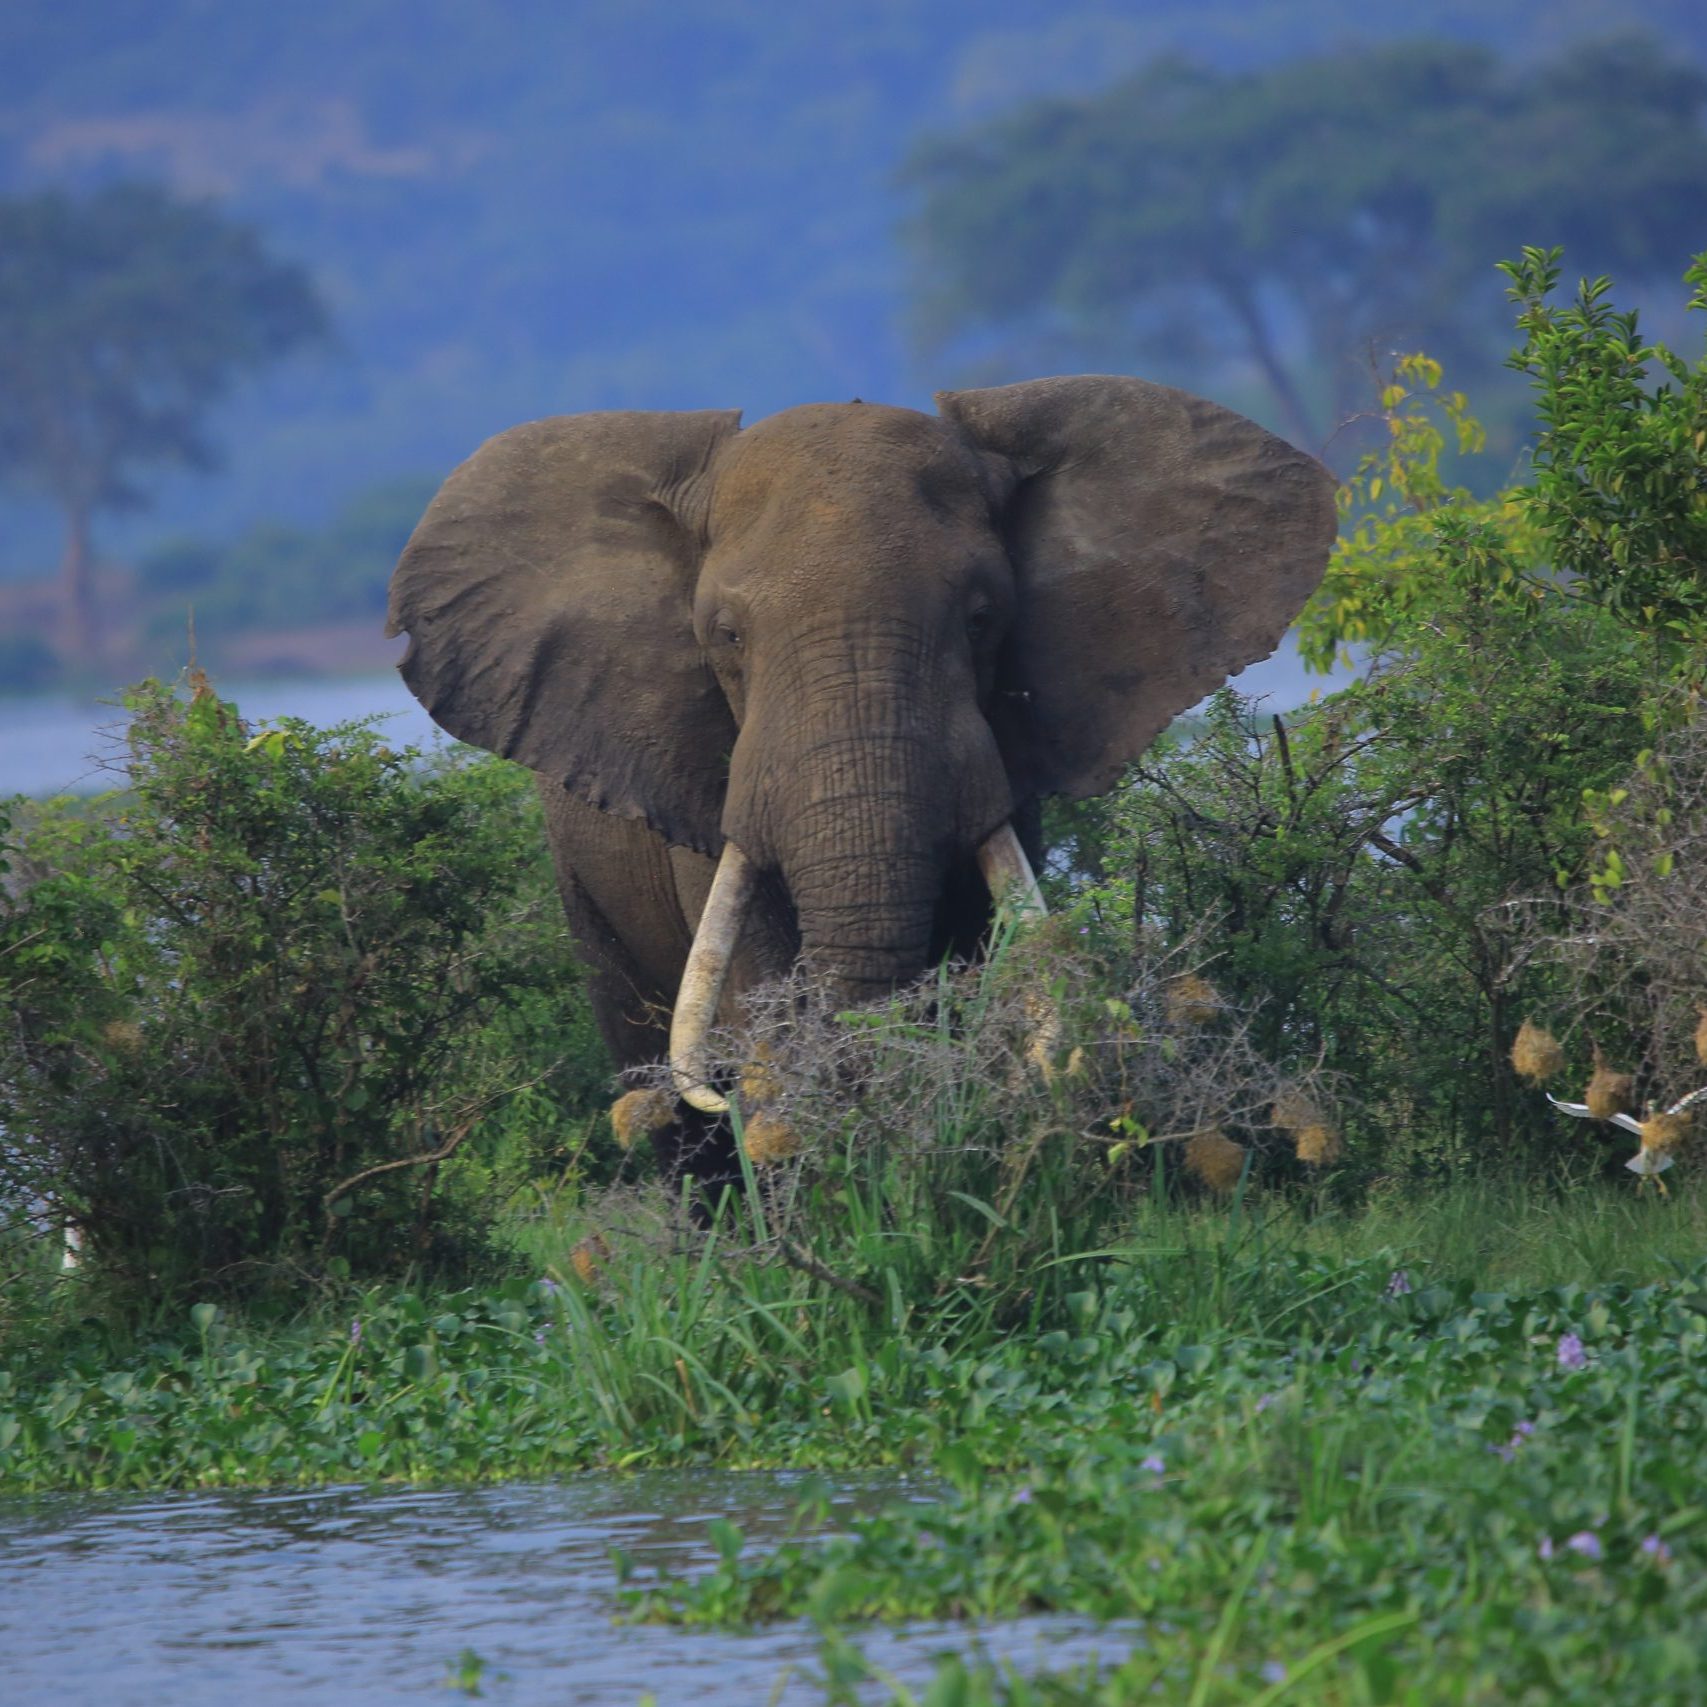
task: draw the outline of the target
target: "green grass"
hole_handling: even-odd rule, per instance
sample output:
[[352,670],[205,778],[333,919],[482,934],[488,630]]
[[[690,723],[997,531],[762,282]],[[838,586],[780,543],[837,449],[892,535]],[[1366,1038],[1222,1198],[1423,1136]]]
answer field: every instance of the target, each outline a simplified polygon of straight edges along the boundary
[[[21,1489],[532,1476],[643,1464],[914,1465],[942,1478],[943,1500],[864,1519],[846,1537],[754,1554],[723,1529],[723,1564],[703,1580],[637,1589],[631,1615],[726,1624],[804,1613],[824,1628],[831,1677],[860,1673],[856,1626],[862,1619],[1061,1610],[1138,1623],[1130,1661],[1100,1679],[1026,1680],[947,1665],[927,1699],[937,1703],[1354,1702],[1696,1701],[1707,1592],[1707,1193],[1687,1185],[1663,1200],[1612,1184],[1483,1180],[1341,1214],[1249,1199],[1222,1210],[1134,1204],[1118,1249],[1057,1259],[1027,1287],[916,1285],[862,1265],[857,1294],[783,1261],[753,1259],[731,1238],[613,1246],[595,1286],[580,1285],[568,1260],[575,1222],[532,1227],[536,1277],[448,1296],[373,1291],[272,1326],[227,1318],[210,1305],[146,1331],[75,1319],[75,1294],[0,1351],[0,1488]],[[846,1265],[877,1230],[852,1216],[832,1248]]]

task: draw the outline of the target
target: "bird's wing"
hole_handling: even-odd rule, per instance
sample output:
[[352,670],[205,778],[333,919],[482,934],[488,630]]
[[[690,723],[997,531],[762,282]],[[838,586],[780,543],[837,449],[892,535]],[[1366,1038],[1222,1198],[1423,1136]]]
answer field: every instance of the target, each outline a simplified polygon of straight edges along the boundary
[[1673,1157],[1668,1153],[1654,1151],[1644,1147],[1625,1163],[1626,1168],[1639,1175],[1648,1176],[1656,1175],[1665,1171],[1673,1165]]
[[[1583,1119],[1598,1119],[1586,1104],[1577,1104],[1562,1101],[1547,1093],[1549,1102],[1558,1110],[1571,1116]],[[1630,1132],[1639,1135],[1641,1130],[1641,1124],[1630,1115],[1623,1113],[1616,1113],[1607,1118],[1613,1123]]]

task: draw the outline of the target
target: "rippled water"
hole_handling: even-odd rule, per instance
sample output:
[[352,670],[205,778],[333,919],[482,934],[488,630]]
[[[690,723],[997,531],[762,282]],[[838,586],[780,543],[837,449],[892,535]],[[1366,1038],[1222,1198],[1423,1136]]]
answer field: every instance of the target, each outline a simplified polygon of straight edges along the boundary
[[[817,1642],[803,1624],[743,1634],[615,1625],[612,1547],[622,1547],[644,1571],[697,1571],[713,1561],[705,1524],[726,1515],[758,1542],[781,1539],[795,1510],[797,1476],[683,1472],[471,1489],[351,1489],[0,1500],[0,1701],[21,1704],[169,1703],[173,1707],[452,1700],[444,1686],[461,1651],[472,1648],[487,1664],[481,1687],[493,1702],[632,1707],[650,1692],[661,1706],[742,1707],[822,1701],[812,1680]],[[1032,1671],[1126,1650],[1116,1634],[1060,1619],[1023,1621],[974,1632],[960,1626],[917,1626],[866,1633],[864,1651],[914,1688],[931,1676],[933,1654],[977,1646]],[[844,1482],[834,1521],[907,1493],[894,1481]]]

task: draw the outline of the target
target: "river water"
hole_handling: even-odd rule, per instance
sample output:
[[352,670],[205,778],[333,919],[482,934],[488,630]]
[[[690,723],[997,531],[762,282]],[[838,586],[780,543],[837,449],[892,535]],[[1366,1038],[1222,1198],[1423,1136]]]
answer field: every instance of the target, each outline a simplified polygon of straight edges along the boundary
[[[574,1707],[634,1707],[650,1694],[661,1707],[789,1707],[826,1698],[815,1680],[817,1641],[808,1626],[793,1623],[744,1634],[616,1623],[614,1546],[636,1561],[636,1581],[661,1568],[682,1575],[714,1562],[705,1526],[716,1515],[736,1521],[754,1546],[783,1539],[797,1506],[798,1475],[693,1471],[443,1490],[396,1488],[14,1498],[0,1501],[0,1700],[19,1706],[269,1707],[300,1704],[442,1702],[465,1649],[480,1657],[482,1695],[496,1702]],[[1028,1675],[1095,1657],[1120,1658],[1132,1639],[1066,1619],[1033,1619],[976,1630],[951,1624],[867,1631],[857,1638],[868,1656],[916,1691],[932,1676],[934,1655],[950,1649],[1010,1659]],[[909,1493],[893,1479],[844,1479],[831,1524]],[[867,1700],[889,1701],[888,1689],[872,1685]]]
[[[122,785],[125,715],[117,705],[51,695],[0,699],[0,799],[12,794],[92,793]],[[258,726],[288,714],[321,726],[372,716],[384,718],[387,737],[394,745],[428,746],[443,738],[394,672],[381,676],[327,680],[300,678],[278,681],[218,681],[221,696],[236,703],[244,717]],[[1330,679],[1309,676],[1289,642],[1271,658],[1246,670],[1234,683],[1243,694],[1268,696],[1276,711],[1302,705],[1312,690],[1343,686],[1351,673],[1342,672]]]

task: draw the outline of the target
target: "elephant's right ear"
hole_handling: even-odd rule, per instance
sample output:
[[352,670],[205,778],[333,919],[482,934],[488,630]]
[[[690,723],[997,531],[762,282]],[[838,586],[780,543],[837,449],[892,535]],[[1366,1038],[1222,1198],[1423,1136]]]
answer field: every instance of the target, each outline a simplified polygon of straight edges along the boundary
[[437,723],[455,737],[552,776],[597,809],[646,821],[670,841],[715,855],[721,848],[720,816],[735,722],[693,633],[691,604],[703,545],[699,525],[707,476],[719,447],[739,430],[738,411],[597,413],[543,419],[492,438],[447,479],[412,536],[391,578],[388,633],[410,635],[400,672]]

